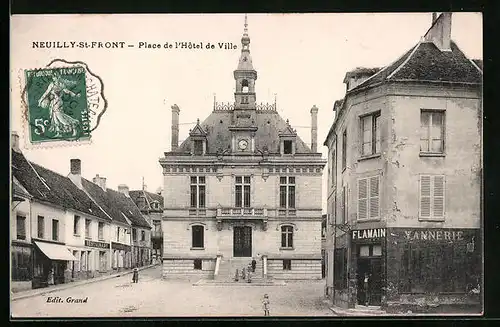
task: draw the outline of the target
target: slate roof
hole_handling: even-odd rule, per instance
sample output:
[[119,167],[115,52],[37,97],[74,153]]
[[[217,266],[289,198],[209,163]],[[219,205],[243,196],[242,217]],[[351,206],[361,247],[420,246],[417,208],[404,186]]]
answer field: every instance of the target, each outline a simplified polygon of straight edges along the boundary
[[152,229],[150,225],[143,216],[141,212],[132,199],[117,191],[108,188],[106,192],[109,197],[110,201],[118,208],[120,212],[124,214],[131,222],[133,227],[139,227]]
[[16,195],[28,198],[31,197],[16,181],[12,180],[11,184],[11,188],[12,196]]
[[12,174],[31,195],[36,199],[85,213],[108,220],[110,220],[100,208],[81,190],[68,178],[36,164],[28,162],[22,153],[12,151]]
[[[258,128],[255,134],[255,149],[263,151],[266,146],[270,155],[280,153],[279,142],[279,133],[287,130],[287,122],[275,111],[257,110],[255,124]],[[231,148],[231,132],[228,128],[232,125],[233,111],[228,110],[220,111],[213,111],[200,125],[206,133],[207,143],[207,148],[206,150],[208,154],[215,154]],[[297,135],[296,142],[296,154],[309,154],[313,153],[308,145]],[[173,154],[190,152],[191,142],[189,136],[179,147],[178,149],[169,153]]]
[[483,70],[483,60],[477,59],[473,59],[474,63],[482,70]]
[[[138,198],[143,195],[145,195],[146,199],[146,204],[147,208],[146,209],[150,211],[163,211],[163,196],[162,196],[158,194],[146,191],[140,190],[132,190],[134,191],[129,191],[129,194],[134,203],[138,204]],[[156,210],[151,207],[151,202],[156,201],[160,204],[160,209]]]
[[467,83],[478,84],[482,83],[482,73],[472,63],[457,46],[452,40],[451,43],[451,51],[440,51],[433,42],[419,42],[419,43],[390,65],[385,67],[357,86],[353,88],[350,92],[388,81],[403,81],[442,82]]

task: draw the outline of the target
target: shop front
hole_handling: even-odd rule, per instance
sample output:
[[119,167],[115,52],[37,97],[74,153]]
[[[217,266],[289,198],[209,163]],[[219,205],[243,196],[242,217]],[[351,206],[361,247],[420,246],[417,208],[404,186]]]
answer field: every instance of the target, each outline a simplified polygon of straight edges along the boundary
[[131,256],[132,258],[132,249],[130,245],[115,242],[111,242],[111,250],[112,268],[119,271],[128,268],[132,267]]
[[109,270],[108,264],[110,255],[110,244],[106,242],[102,242],[89,240],[85,240],[85,246],[90,249],[91,249],[91,253],[90,258],[93,258],[94,262],[92,266],[93,270],[96,275],[101,275],[107,273]]
[[381,306],[384,294],[384,289],[386,277],[385,268],[386,264],[385,251],[385,243],[387,231],[386,228],[375,228],[371,229],[351,230],[351,256],[350,260],[351,266],[350,287],[355,289],[351,291],[352,297],[351,301],[356,305],[373,306]]
[[433,311],[438,312],[446,307],[461,307],[481,312],[481,304],[482,266],[481,255],[481,235],[479,229],[403,228],[391,228],[387,240],[387,309],[391,311],[411,310],[415,312],[422,311],[426,312]]
[[68,262],[78,261],[78,259],[74,257],[66,246],[62,244],[45,242],[40,240],[34,241],[33,256],[34,267],[33,272],[32,288],[40,288],[64,283],[66,282],[65,273]]

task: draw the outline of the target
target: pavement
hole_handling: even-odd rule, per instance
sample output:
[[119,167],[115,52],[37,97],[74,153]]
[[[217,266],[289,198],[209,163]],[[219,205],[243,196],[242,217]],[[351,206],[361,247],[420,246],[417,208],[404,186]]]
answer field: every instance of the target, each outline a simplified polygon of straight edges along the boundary
[[[132,274],[132,269],[130,270],[122,271],[117,273],[89,279],[72,282],[61,284],[51,286],[43,288],[33,289],[11,293],[11,301],[15,301],[21,299],[38,296],[71,288],[78,287],[89,284],[114,278],[120,277],[125,275]],[[158,264],[153,265],[149,265],[137,268],[139,271],[157,266]]]
[[244,284],[240,285],[216,285],[208,287],[194,286],[192,281],[167,279],[161,279],[161,265],[141,270],[139,274],[139,283],[132,283],[129,274],[62,289],[56,289],[11,301],[11,314],[13,318],[34,318],[53,317],[57,318],[80,317],[171,317],[216,316],[239,317],[243,316],[256,317],[263,316],[262,300],[265,293],[269,295],[271,316],[336,316],[324,301],[324,280],[314,281],[288,281],[284,286],[260,286],[248,287]]

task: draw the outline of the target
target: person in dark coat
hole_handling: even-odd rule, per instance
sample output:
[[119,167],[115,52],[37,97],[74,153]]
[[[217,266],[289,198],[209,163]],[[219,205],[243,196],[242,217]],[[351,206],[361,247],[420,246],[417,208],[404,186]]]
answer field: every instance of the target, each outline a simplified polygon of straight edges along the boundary
[[133,273],[133,283],[138,283],[138,268],[134,268]]
[[256,262],[255,258],[252,258],[251,264],[252,270],[252,272],[255,272],[256,266]]

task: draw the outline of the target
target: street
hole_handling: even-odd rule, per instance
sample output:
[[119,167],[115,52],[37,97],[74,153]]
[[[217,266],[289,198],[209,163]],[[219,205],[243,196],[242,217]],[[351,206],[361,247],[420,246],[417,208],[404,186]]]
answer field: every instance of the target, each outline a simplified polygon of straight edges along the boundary
[[[132,275],[128,275],[88,284],[46,294],[18,300],[11,302],[12,317],[136,317],[215,316],[263,316],[262,301],[265,292],[269,295],[271,316],[333,316],[323,297],[324,281],[298,281],[290,282],[285,286],[192,286],[193,281],[161,280],[161,267],[157,266],[140,272],[139,283],[135,284],[131,283]],[[74,300],[67,300],[70,296]],[[86,303],[80,303],[86,299]]]

